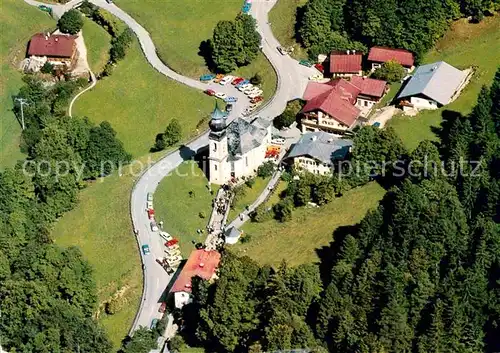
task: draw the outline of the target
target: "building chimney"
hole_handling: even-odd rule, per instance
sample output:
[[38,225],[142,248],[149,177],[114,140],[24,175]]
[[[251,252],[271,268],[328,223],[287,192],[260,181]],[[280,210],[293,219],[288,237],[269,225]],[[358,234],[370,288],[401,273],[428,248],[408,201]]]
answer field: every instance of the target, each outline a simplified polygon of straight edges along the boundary
[[204,263],[200,263],[199,266],[199,267],[203,268],[204,267]]
[[355,55],[356,54],[356,50],[352,50],[352,54]]
[[350,55],[350,50],[345,51],[347,52],[347,55]]
[[56,43],[58,40],[57,36],[55,39]]

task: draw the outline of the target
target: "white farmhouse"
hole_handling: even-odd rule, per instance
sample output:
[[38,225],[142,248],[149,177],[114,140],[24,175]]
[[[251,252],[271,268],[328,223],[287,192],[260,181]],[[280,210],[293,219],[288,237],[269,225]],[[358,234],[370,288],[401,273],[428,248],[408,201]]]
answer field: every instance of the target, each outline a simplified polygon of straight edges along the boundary
[[443,61],[420,66],[409,80],[397,98],[399,104],[405,111],[413,109],[436,109],[451,102],[457,97],[467,81],[468,72],[459,70]]
[[238,118],[228,125],[226,125],[226,115],[216,106],[209,124],[210,128],[209,141],[209,179],[210,183],[219,184],[224,184],[231,180],[254,175],[258,167],[264,162],[266,153],[267,146],[271,143],[271,122],[258,117],[250,121]]

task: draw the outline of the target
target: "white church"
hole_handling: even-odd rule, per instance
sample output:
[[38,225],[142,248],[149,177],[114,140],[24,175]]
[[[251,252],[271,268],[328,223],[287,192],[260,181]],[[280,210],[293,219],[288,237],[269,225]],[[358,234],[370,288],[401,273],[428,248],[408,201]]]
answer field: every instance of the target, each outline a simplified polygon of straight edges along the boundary
[[209,179],[210,183],[221,185],[226,183],[233,179],[255,175],[258,167],[265,161],[266,150],[271,142],[271,122],[259,117],[257,117],[250,121],[238,118],[228,125],[226,124],[227,114],[219,109],[217,103],[209,123],[210,130],[209,137]]

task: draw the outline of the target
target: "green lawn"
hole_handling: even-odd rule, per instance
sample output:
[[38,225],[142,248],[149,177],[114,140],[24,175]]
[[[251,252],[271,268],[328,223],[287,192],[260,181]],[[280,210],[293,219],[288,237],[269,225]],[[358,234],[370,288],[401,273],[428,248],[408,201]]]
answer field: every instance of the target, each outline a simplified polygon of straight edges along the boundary
[[[208,71],[203,57],[199,55],[199,49],[201,42],[212,38],[213,29],[219,20],[233,20],[240,10],[243,3],[242,0],[185,1],[175,0],[164,2],[153,0],[138,1],[134,0],[121,0],[119,6],[126,11],[148,30],[151,35],[161,59],[175,71],[190,77],[197,77]],[[274,70],[263,54],[259,53],[258,57],[253,63],[246,67],[240,68],[233,73],[250,79],[257,72],[263,77],[263,90],[266,97],[272,96],[276,88],[277,80]]]
[[244,184],[240,187],[244,190],[245,194],[235,202],[233,204],[230,210],[228,218],[228,223],[235,219],[239,214],[245,210],[245,207],[251,205],[257,198],[265,189],[270,179],[271,178],[265,178],[255,177],[255,184],[250,188]]
[[363,218],[368,210],[375,208],[385,193],[384,189],[374,182],[365,186],[349,191],[342,197],[320,208],[299,208],[294,211],[292,220],[282,223],[272,220],[262,223],[256,223],[248,222],[242,227],[245,234],[251,235],[251,240],[245,244],[239,243],[231,248],[241,255],[247,255],[262,264],[278,265],[284,258],[291,265],[295,265],[318,261],[316,249],[329,244],[332,240],[332,234],[337,227],[356,224]]
[[200,43],[212,37],[213,28],[219,20],[233,20],[241,8],[243,1],[239,0],[186,1],[176,0],[165,1],[149,0],[120,0],[119,6],[128,13],[149,31],[157,48],[160,58],[174,70],[188,76],[198,76],[206,71],[204,59],[198,54]]
[[308,0],[278,0],[277,4],[272,9],[269,14],[269,20],[273,33],[283,47],[293,46],[295,49],[292,57],[299,59],[303,59],[307,58],[307,54],[304,48],[297,42],[295,32],[296,14],[298,8],[306,4]]
[[99,300],[101,304],[108,300],[115,292],[126,287],[123,298],[125,304],[122,310],[111,316],[106,315],[101,309],[99,318],[113,343],[116,351],[121,341],[127,334],[136,313],[142,291],[142,275],[139,254],[130,219],[129,200],[134,180],[126,167],[122,176],[114,175],[94,182],[81,192],[79,203],[75,209],[67,213],[56,223],[52,236],[56,243],[63,246],[78,246],[93,267],[98,290]]
[[84,38],[87,49],[87,58],[92,71],[97,74],[97,73],[101,72],[109,57],[109,50],[111,46],[111,37],[103,28],[93,21],[87,18],[85,18],[83,29]]
[[[212,208],[212,201],[218,189],[215,185],[212,185],[214,195],[211,195],[207,188],[208,180],[195,161],[187,161],[182,164],[172,173],[161,181],[155,193],[154,198],[155,215],[157,220],[164,220],[164,229],[174,237],[178,239],[183,257],[186,259],[194,248],[193,240],[196,244],[205,240],[207,226]],[[206,232],[202,235],[198,235],[196,229],[202,229]],[[200,212],[204,212],[205,218],[200,218]],[[193,191],[192,197],[188,192]]]
[[471,24],[464,20],[460,20],[454,23],[451,29],[437,44],[435,48],[425,56],[424,63],[428,63],[442,60],[461,69],[474,65],[477,69],[471,81],[456,101],[440,109],[432,111],[423,111],[414,117],[399,116],[390,120],[389,125],[394,127],[403,140],[407,147],[411,150],[415,148],[419,142],[425,139],[437,139],[431,127],[439,127],[442,120],[442,110],[451,110],[466,114],[470,112],[475,103],[482,85],[490,85],[495,72],[500,62],[500,16],[486,18],[479,24]]
[[56,24],[49,15],[19,0],[2,0],[0,15],[0,80],[0,169],[13,165],[19,159],[24,158],[19,149],[19,141],[21,129],[20,125],[12,111],[13,106],[12,95],[16,95],[22,84],[22,73],[16,70],[19,63],[24,57],[29,39],[34,33],[52,29]]
[[99,81],[96,87],[83,95],[75,103],[74,109],[75,115],[84,115],[94,122],[109,121],[117,132],[117,136],[122,140],[127,150],[135,156],[141,156],[146,154],[154,143],[156,135],[164,130],[168,124],[173,118],[177,118],[182,125],[184,138],[190,137],[203,131],[208,127],[204,123],[197,132],[196,127],[199,121],[210,114],[214,103],[213,99],[205,95],[200,91],[195,90],[167,78],[153,69],[147,62],[140,49],[138,42],[135,39],[124,61],[119,62],[111,76]]

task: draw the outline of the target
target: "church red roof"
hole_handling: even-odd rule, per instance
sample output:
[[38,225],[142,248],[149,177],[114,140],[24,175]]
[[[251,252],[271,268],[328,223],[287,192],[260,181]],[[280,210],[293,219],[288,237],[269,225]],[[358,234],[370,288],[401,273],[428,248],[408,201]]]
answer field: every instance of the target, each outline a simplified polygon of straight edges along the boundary
[[403,66],[408,67],[412,67],[414,63],[414,58],[412,53],[406,50],[402,49],[396,49],[384,47],[376,47],[371,47],[368,57],[368,61],[372,61],[382,63],[392,60],[399,62]]
[[352,53],[333,51],[330,56],[330,73],[357,73],[362,70],[362,54],[358,53],[354,54]]
[[350,82],[361,90],[360,94],[374,97],[379,98],[384,95],[387,83],[386,81],[369,78],[361,77],[357,76],[353,76]]
[[170,291],[172,293],[184,291],[185,292],[191,292],[191,279],[196,276],[197,276],[205,280],[210,280],[214,275],[219,264],[221,257],[220,253],[216,251],[207,251],[203,249],[198,250],[194,250],[190,255],[182,270]]
[[37,33],[31,38],[28,50],[28,55],[53,57],[66,58],[71,58],[73,54],[73,49],[75,40],[75,36],[59,35],[52,35],[48,36],[43,33]]

